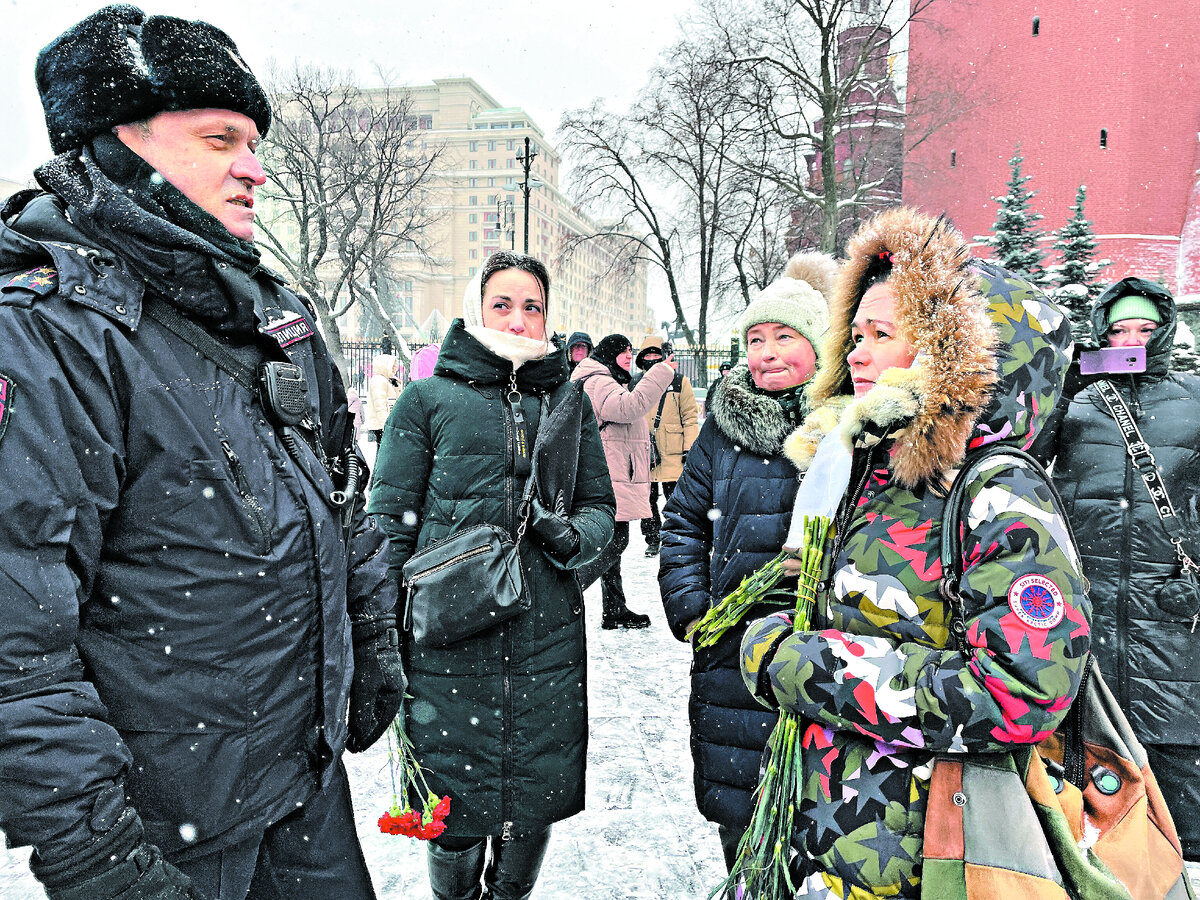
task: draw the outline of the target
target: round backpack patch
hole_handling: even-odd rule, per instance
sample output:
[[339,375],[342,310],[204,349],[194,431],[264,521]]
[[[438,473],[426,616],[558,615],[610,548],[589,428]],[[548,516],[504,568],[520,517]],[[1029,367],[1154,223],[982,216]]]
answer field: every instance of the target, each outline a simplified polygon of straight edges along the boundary
[[1064,618],[1064,598],[1062,592],[1054,582],[1045,576],[1030,573],[1012,582],[1008,595],[1009,605],[1015,615],[1032,628],[1051,629]]

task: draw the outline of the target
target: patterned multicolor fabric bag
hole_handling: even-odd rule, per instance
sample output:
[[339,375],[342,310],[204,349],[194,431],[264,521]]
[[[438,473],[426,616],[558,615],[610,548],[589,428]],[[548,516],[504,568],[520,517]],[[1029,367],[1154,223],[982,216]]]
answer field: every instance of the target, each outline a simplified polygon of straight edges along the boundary
[[[1195,897],[1188,880],[1178,836],[1142,746],[1091,658],[1079,690],[1064,723],[1044,742],[1008,753],[946,756],[937,758],[932,775],[924,831],[922,897],[931,900],[1005,900],[1016,897],[1052,900],[1183,900]],[[958,527],[963,484],[986,456],[1015,455],[1050,483],[1037,461],[1009,447],[993,446],[964,464],[947,500],[943,531],[944,590],[957,619],[961,612],[954,602],[955,575],[962,570]]]

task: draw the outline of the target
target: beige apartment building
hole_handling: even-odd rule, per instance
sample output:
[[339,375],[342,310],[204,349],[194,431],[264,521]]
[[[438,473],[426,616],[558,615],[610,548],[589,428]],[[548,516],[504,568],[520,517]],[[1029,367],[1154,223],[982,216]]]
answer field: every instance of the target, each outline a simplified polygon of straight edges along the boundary
[[530,171],[529,216],[529,252],[546,261],[551,273],[551,325],[561,332],[588,331],[595,341],[608,333],[624,332],[636,342],[655,325],[647,300],[647,271],[644,263],[631,270],[620,265],[619,241],[603,237],[579,243],[574,236],[600,233],[603,228],[560,192],[560,156],[522,108],[503,107],[472,78],[460,77],[409,87],[419,130],[428,145],[445,147],[442,165],[433,194],[438,204],[438,220],[429,233],[432,260],[398,261],[394,271],[399,297],[411,316],[397,326],[405,338],[420,342],[439,339],[451,319],[460,316],[464,287],[490,253],[502,248],[522,249],[524,225],[523,167],[517,156],[524,151],[526,136],[535,155]]

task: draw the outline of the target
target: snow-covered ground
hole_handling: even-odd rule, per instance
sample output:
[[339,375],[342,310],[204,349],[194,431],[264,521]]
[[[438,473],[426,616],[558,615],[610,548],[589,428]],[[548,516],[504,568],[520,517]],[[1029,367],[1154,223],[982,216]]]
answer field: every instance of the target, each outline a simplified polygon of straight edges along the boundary
[[[705,821],[695,809],[687,728],[689,649],[674,640],[665,625],[656,581],[657,559],[645,559],[642,539],[635,522],[623,565],[630,608],[650,614],[653,626],[641,631],[601,630],[599,585],[593,586],[585,596],[589,646],[590,734],[586,810],[554,828],[549,852],[533,900],[700,900],[725,875],[715,826]],[[379,898],[431,900],[425,868],[424,843],[380,833],[375,823],[392,799],[384,740],[362,755],[345,755],[354,793],[359,833]],[[27,868],[28,849],[8,850],[0,846],[0,899],[36,900],[45,896]]]
[[[646,559],[640,533],[635,523],[623,562],[626,592],[633,610],[651,615],[652,627],[641,631],[600,630],[599,585],[585,594],[589,647],[590,736],[586,810],[555,827],[548,855],[533,900],[702,900],[725,874],[715,827],[701,818],[694,805],[687,725],[689,650],[674,640],[665,626],[656,579],[657,559]],[[432,900],[425,871],[424,843],[379,833],[376,822],[391,800],[385,740],[363,754],[346,756],[356,807],[358,831],[380,899]],[[6,850],[0,841],[0,899],[37,900],[45,896],[27,869],[28,850]],[[1192,870],[1193,883],[1200,887],[1200,865]]]

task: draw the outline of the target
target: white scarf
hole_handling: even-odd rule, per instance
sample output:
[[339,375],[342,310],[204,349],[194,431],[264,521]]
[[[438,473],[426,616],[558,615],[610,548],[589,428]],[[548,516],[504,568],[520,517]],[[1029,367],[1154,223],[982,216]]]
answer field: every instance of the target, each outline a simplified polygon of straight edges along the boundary
[[486,327],[482,322],[482,269],[467,282],[463,298],[463,316],[465,330],[494,354],[513,363],[514,372],[527,362],[545,357],[551,349],[548,324],[543,339],[534,339]]

